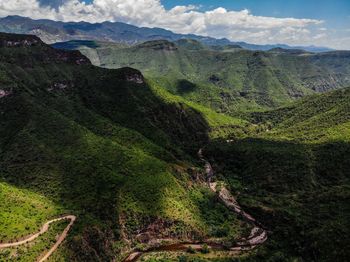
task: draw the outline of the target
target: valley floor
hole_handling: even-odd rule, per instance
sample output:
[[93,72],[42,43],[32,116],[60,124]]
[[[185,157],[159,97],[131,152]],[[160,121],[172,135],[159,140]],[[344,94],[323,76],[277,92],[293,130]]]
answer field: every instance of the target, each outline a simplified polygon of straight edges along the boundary
[[248,237],[240,238],[234,245],[229,247],[214,241],[195,242],[164,244],[142,250],[136,250],[130,253],[122,262],[135,262],[145,254],[171,252],[181,252],[186,251],[193,252],[198,251],[202,252],[219,251],[231,252],[229,256],[237,256],[242,254],[243,252],[252,250],[261,245],[269,238],[266,230],[262,228],[261,224],[254,218],[243,210],[236,200],[223,184],[219,182],[211,182],[214,176],[214,171],[211,165],[203,156],[201,148],[198,153],[200,158],[205,164],[205,169],[207,180],[206,184],[207,184],[211,191],[215,192],[218,197],[224,204],[227,208],[236,214],[248,223],[250,223],[253,227]]

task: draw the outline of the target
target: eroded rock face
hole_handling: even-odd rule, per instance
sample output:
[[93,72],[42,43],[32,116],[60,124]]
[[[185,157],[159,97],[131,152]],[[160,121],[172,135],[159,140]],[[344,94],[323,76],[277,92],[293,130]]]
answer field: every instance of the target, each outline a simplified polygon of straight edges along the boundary
[[33,46],[42,45],[43,44],[41,40],[38,37],[30,35],[22,35],[10,34],[6,34],[2,33],[4,34],[0,34],[0,47],[29,47]]
[[34,39],[30,40],[24,39],[26,40],[12,41],[2,41],[1,45],[3,46],[10,47],[25,47],[34,46],[38,44],[38,41]]
[[52,56],[48,58],[50,62],[51,61],[54,60],[72,64],[81,65],[90,65],[91,63],[89,59],[84,56],[78,51],[70,51],[56,50],[52,49]]
[[129,82],[134,82],[138,84],[143,84],[144,82],[143,76],[138,74],[131,74],[133,75],[128,75],[126,76],[126,80]]
[[340,86],[348,86],[350,83],[350,79],[349,77],[345,77],[341,74],[327,74],[329,75],[315,76],[304,78],[302,79],[304,83],[308,88],[320,93],[325,92],[336,89]]
[[52,91],[65,90],[71,88],[75,87],[74,86],[74,83],[69,81],[63,81],[61,82],[54,82],[48,89],[47,87],[47,91],[51,92]]
[[141,48],[145,48],[152,49],[158,51],[174,51],[178,50],[178,47],[173,43],[166,40],[156,40],[152,41],[148,41],[141,44],[137,46]]
[[[185,240],[189,241],[203,237],[201,234],[189,226],[185,225],[182,221],[167,220],[163,218],[157,217],[144,217],[142,218],[138,217],[131,218],[140,222],[137,227],[131,230],[127,228],[128,220],[131,219],[129,214],[122,213],[119,217],[119,221],[121,226],[121,235],[124,241],[131,243],[133,241],[138,241],[141,243],[145,243],[152,245],[160,242],[166,240]],[[178,228],[183,228],[182,231],[175,230]]]
[[[80,65],[90,65],[91,63],[89,59],[76,50],[72,51],[57,50],[47,45],[43,42],[36,36],[30,35],[10,34],[4,33],[0,33],[0,47],[11,48],[16,49],[17,47],[20,51],[25,53],[24,48],[39,47],[38,49],[35,49],[35,60],[46,63],[64,63]],[[27,59],[24,59],[18,62],[23,65],[30,66],[33,64],[32,60],[28,55]],[[37,50],[41,49],[40,51]]]
[[144,84],[145,82],[145,80],[141,72],[135,69],[126,67],[128,68],[126,68],[121,69],[123,70],[122,76],[123,80],[128,81],[126,82],[131,82],[139,84]]
[[158,239],[160,243],[162,240],[170,240],[183,239],[190,240],[200,235],[188,227],[186,232],[179,233],[175,232],[175,228],[180,227],[185,225],[179,221],[168,221],[164,219],[160,218],[156,218],[152,221],[149,221],[150,223],[144,226],[134,238],[142,243],[147,243],[152,244],[152,242],[157,242]]

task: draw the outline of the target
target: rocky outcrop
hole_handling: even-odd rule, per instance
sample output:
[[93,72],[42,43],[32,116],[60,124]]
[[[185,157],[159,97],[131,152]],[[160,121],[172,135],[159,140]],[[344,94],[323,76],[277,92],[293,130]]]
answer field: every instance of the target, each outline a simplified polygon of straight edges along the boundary
[[143,76],[139,74],[133,74],[131,75],[127,75],[126,77],[126,81],[131,82],[133,82],[139,84],[143,84],[144,82]]
[[[80,65],[90,65],[91,63],[89,59],[83,55],[78,51],[71,51],[57,50],[45,44],[41,39],[36,36],[28,35],[12,34],[0,33],[0,48],[13,48],[15,52],[10,52],[4,51],[2,54],[2,59],[15,59],[22,58],[17,62],[22,65],[29,66],[33,66],[33,59],[34,55],[36,62],[51,63],[64,63]],[[30,50],[34,53],[29,56],[24,56],[29,48],[33,47],[37,48]]]
[[145,82],[145,80],[141,72],[135,69],[127,67],[128,68],[123,68],[121,72],[122,75],[121,76],[122,80],[124,80],[128,82],[132,82],[138,84],[144,84]]
[[49,59],[54,60],[58,62],[63,62],[71,64],[82,65],[90,65],[91,63],[89,59],[83,55],[78,51],[68,51],[58,50],[52,49],[51,52],[54,55],[51,57],[49,57]]
[[330,74],[326,75],[321,75],[305,78],[303,80],[305,84],[308,88],[320,93],[325,92],[339,88],[339,86],[345,86],[349,84],[350,84],[350,82],[347,78],[340,74],[335,74],[333,75]]
[[70,81],[66,81],[62,80],[63,81],[57,82],[52,83],[50,87],[46,89],[50,92],[55,91],[64,90],[69,89],[74,87],[74,83]]
[[1,46],[10,47],[23,47],[34,46],[39,42],[35,40],[21,40],[19,41],[3,41],[1,44]]
[[[199,238],[203,237],[200,233],[191,227],[185,224],[181,221],[176,221],[159,217],[144,217],[138,216],[123,213],[119,215],[119,221],[121,228],[121,232],[122,239],[128,243],[137,242],[149,245],[159,245],[163,241],[170,241],[170,242],[183,240],[192,241]],[[129,228],[128,224],[132,215],[134,217],[130,220],[138,220],[139,222],[137,227]],[[185,229],[181,231],[176,230],[179,228]]]
[[28,34],[28,35],[19,34],[3,33],[0,32],[0,47],[22,47],[41,46],[45,46],[45,43],[38,37],[37,36]]
[[1,89],[0,89],[0,98],[6,97],[7,96],[11,94],[13,93],[10,91],[5,90]]
[[142,243],[149,243],[151,240],[156,239],[160,239],[173,237],[167,230],[176,224],[175,222],[169,221],[159,218],[157,218],[151,223],[146,226],[141,230],[139,234],[136,235],[136,239]]
[[156,50],[170,51],[174,51],[178,50],[178,48],[174,43],[164,40],[154,40],[156,41],[151,41],[145,42],[137,46],[139,48],[146,48]]
[[43,43],[38,37],[29,35],[24,36],[24,35],[7,34],[1,33],[0,36],[0,47],[29,47],[34,46],[43,45]]

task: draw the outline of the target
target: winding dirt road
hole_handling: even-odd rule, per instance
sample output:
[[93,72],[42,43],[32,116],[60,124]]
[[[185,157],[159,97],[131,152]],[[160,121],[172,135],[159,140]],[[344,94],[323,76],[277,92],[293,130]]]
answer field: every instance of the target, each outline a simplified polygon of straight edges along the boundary
[[22,245],[30,242],[33,241],[41,235],[48,231],[50,224],[51,224],[58,221],[65,220],[70,220],[70,222],[59,237],[56,242],[51,248],[43,257],[38,260],[40,262],[45,261],[58,247],[64,240],[67,236],[68,232],[74,223],[76,219],[76,216],[72,215],[66,215],[68,216],[63,216],[49,221],[47,222],[43,225],[38,233],[31,235],[19,241],[10,243],[0,243],[0,249]]
[[[215,174],[213,169],[210,163],[204,157],[201,148],[198,152],[198,156],[205,164],[206,180],[211,191],[215,192],[226,207],[240,216],[249,224],[253,225],[252,229],[249,236],[247,238],[243,238],[237,241],[236,245],[229,248],[229,251],[246,251],[251,250],[264,243],[268,238],[266,230],[262,228],[261,224],[257,221],[249,214],[244,211],[226,187],[222,186],[216,182],[211,182]],[[223,246],[216,243],[205,242],[201,243],[191,242],[193,243],[180,243],[160,246],[160,247],[153,248],[143,251],[134,251],[129,254],[122,262],[134,262],[138,260],[143,254],[148,253],[163,251],[167,251],[171,252],[178,251],[185,251],[190,247],[195,250],[201,250],[205,243],[209,248],[217,250],[228,250]]]

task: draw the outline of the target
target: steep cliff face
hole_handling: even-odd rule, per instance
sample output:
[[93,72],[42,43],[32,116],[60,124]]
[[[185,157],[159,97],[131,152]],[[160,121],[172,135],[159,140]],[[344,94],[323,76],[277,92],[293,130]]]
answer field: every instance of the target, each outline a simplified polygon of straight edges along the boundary
[[132,82],[138,84],[145,84],[145,80],[141,72],[137,70],[130,68],[124,68],[124,69],[122,77],[125,81]]
[[38,37],[29,35],[25,35],[9,34],[0,33],[1,59],[10,63],[12,62],[18,64],[30,66],[30,60],[33,63],[66,63],[80,65],[88,65],[92,63],[84,56],[78,51],[68,51],[57,50],[47,45],[41,41]]

